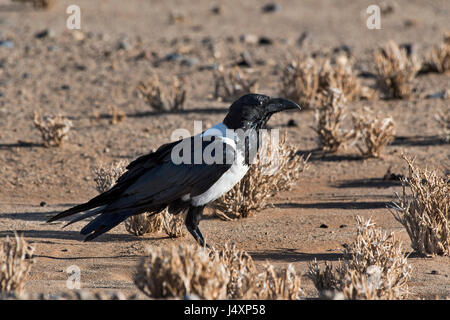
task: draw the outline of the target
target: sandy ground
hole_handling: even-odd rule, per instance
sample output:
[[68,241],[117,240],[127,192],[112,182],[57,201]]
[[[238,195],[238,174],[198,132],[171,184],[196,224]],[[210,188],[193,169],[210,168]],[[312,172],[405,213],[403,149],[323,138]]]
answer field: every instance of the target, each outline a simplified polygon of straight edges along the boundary
[[[91,243],[83,243],[79,223],[62,230],[62,224],[46,224],[45,220],[53,214],[97,195],[91,169],[98,164],[119,160],[130,161],[169,140],[173,130],[180,127],[193,131],[193,120],[202,120],[205,127],[222,121],[229,104],[212,100],[213,74],[207,67],[216,62],[230,63],[239,58],[239,53],[247,49],[255,63],[254,69],[261,73],[260,92],[277,96],[282,65],[297,54],[331,50],[346,44],[356,58],[356,66],[362,71],[370,71],[372,52],[389,38],[401,43],[414,43],[420,55],[441,40],[443,31],[450,30],[450,3],[446,1],[395,1],[394,12],[382,15],[382,30],[368,30],[365,25],[367,6],[378,1],[279,1],[282,11],[262,14],[260,1],[197,2],[193,7],[189,1],[76,1],[81,6],[83,41],[65,27],[66,9],[73,1],[60,0],[50,11],[39,11],[0,0],[0,40],[12,41],[13,47],[0,47],[0,238],[19,230],[36,248],[36,262],[24,290],[31,292],[66,292],[67,268],[73,264],[81,268],[82,288],[97,290],[119,290],[126,293],[138,293],[131,279],[145,246],[164,246],[174,243],[193,243],[191,236],[171,240],[163,234],[136,237],[127,233],[123,224]],[[397,126],[395,141],[386,148],[383,159],[361,159],[353,148],[323,157],[317,150],[317,137],[311,127],[315,116],[310,112],[274,115],[269,125],[288,131],[289,142],[296,145],[301,153],[313,152],[309,169],[291,191],[276,195],[274,205],[253,217],[237,221],[222,221],[209,212],[200,225],[209,243],[220,245],[229,240],[250,253],[260,267],[267,261],[281,267],[293,262],[298,272],[304,273],[310,260],[337,262],[342,256],[340,249],[355,237],[356,215],[372,219],[385,230],[394,232],[403,240],[406,253],[412,251],[407,233],[385,207],[401,188],[397,182],[381,180],[388,169],[397,174],[407,173],[400,155],[404,152],[417,158],[416,163],[444,171],[449,169],[449,146],[440,139],[434,116],[438,109],[449,110],[449,100],[422,98],[427,94],[450,88],[450,76],[429,74],[416,78],[414,96],[408,100],[350,102],[349,108],[356,109],[366,106],[393,117]],[[167,82],[175,74],[185,79],[188,92],[186,111],[174,114],[159,114],[152,111],[137,92],[137,84],[155,71]],[[450,295],[450,260],[443,257],[425,258],[412,254],[408,259],[413,268],[410,284],[411,298],[442,298]],[[32,120],[34,110],[44,113],[61,114],[69,117],[74,125],[68,141],[60,148],[44,148]],[[239,42],[240,35],[268,36],[274,43],[264,46]],[[115,106],[128,116],[117,125],[110,124],[109,106]],[[183,52],[188,61],[163,61],[163,57],[176,51]],[[317,293],[311,281],[304,277],[302,285],[308,297],[316,297]],[[224,12],[219,15],[213,14],[210,9],[219,2]],[[185,21],[170,23],[170,14],[183,16]],[[50,30],[48,37],[36,38],[36,32]],[[298,127],[285,127],[289,119],[295,119]],[[296,42],[302,33],[307,35],[301,46]],[[211,47],[220,54],[214,60]]]

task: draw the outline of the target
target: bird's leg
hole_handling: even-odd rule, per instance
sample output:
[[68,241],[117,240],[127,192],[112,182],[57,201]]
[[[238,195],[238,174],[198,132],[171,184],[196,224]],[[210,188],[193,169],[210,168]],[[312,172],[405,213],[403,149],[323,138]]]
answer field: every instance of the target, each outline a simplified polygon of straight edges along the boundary
[[199,228],[199,223],[202,217],[203,213],[204,206],[197,206],[199,207],[190,206],[190,207],[187,214],[185,224],[188,230],[192,235],[197,242],[203,247],[205,247],[209,248],[209,245],[206,244],[203,236],[202,233]]

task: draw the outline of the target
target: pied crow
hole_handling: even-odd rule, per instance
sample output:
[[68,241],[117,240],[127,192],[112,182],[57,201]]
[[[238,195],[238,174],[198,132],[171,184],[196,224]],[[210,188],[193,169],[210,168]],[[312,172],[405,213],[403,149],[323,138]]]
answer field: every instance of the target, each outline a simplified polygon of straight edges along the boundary
[[94,216],[97,216],[84,226],[80,233],[86,236],[85,241],[89,241],[110,230],[131,216],[146,212],[155,214],[167,209],[169,213],[174,214],[187,210],[185,224],[188,230],[200,245],[205,246],[205,241],[199,226],[205,206],[232,189],[245,175],[251,162],[254,158],[260,142],[259,130],[263,128],[274,113],[290,109],[301,109],[296,103],[286,99],[274,98],[259,94],[248,94],[241,97],[230,106],[228,113],[222,122],[198,135],[162,145],[156,151],[140,157],[130,163],[127,167],[127,171],[120,177],[112,188],[88,201],[58,214],[47,221],[50,222],[76,214],[83,213],[66,225]]

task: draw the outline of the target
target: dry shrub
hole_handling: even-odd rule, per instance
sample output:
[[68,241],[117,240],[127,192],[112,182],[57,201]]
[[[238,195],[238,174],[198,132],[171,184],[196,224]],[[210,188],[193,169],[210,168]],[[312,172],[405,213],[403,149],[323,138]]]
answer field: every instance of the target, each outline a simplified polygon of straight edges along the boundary
[[123,121],[126,117],[126,113],[120,110],[115,106],[109,106],[111,117],[110,123],[114,125],[115,125]]
[[163,220],[163,227],[167,235],[171,238],[175,238],[184,237],[186,233],[184,229],[185,213],[180,213],[176,215],[172,214],[171,214],[166,210],[165,210],[160,214],[162,214]]
[[369,88],[361,86],[360,82],[353,69],[351,61],[346,56],[342,55],[333,60],[320,58],[299,58],[295,61],[289,64],[284,70],[281,79],[281,87],[280,94],[289,98],[299,103],[302,107],[309,108],[315,108],[323,104],[324,94],[333,88],[338,89],[347,100],[356,100],[362,98],[371,99],[373,96]]
[[258,91],[258,79],[254,77],[251,77],[249,73],[245,71],[238,67],[230,68],[227,69],[222,66],[221,65],[214,74],[214,98],[223,101],[228,101],[226,102],[234,101],[243,95],[254,92]]
[[42,138],[46,147],[60,147],[67,138],[68,133],[72,126],[72,122],[60,115],[56,116],[46,116],[42,120],[40,115],[36,111],[34,114],[34,124],[36,128],[40,131]]
[[393,233],[387,234],[380,229],[375,228],[375,224],[371,223],[370,219],[364,222],[358,215],[357,220],[357,233],[356,240],[344,249],[344,259],[334,271],[332,265],[325,264],[325,270],[321,269],[316,260],[309,264],[308,277],[312,279],[318,291],[322,294],[327,291],[341,292],[345,299],[399,299],[405,297],[408,292],[407,282],[410,276],[411,269],[402,251],[401,243],[395,238]]
[[326,92],[323,104],[316,109],[315,115],[317,123],[317,128],[312,128],[318,133],[320,146],[323,151],[333,153],[337,152],[340,147],[345,147],[348,143],[354,139],[355,135],[354,131],[351,130],[347,131],[342,129],[342,123],[346,116],[345,111],[345,107],[346,99],[340,90],[332,88]]
[[148,257],[142,259],[135,277],[135,283],[140,290],[150,297],[159,298],[182,298],[189,295],[195,295],[203,299],[298,299],[301,293],[300,284],[300,279],[291,264],[284,270],[277,273],[272,265],[266,265],[264,271],[258,274],[251,257],[248,253],[233,246],[226,244],[223,250],[208,250],[197,245],[179,246],[171,246],[167,248],[148,248]]
[[2,295],[0,292],[0,300],[137,300],[144,299],[144,296],[140,294],[125,294],[120,291],[104,291],[92,292],[85,289],[79,290],[72,290],[68,292],[62,292],[49,294],[49,293],[26,292],[21,294],[14,293],[4,294]]
[[52,7],[55,3],[55,0],[12,0],[12,2],[19,2],[26,3],[30,3],[32,4],[34,8],[41,9],[48,9]]
[[280,95],[290,99],[296,102],[304,108],[314,108],[318,104],[319,94],[318,96],[320,82],[319,77],[320,71],[320,67],[316,60],[312,58],[299,58],[295,61],[291,62],[283,71],[281,79],[281,86]]
[[8,235],[2,242],[0,246],[0,293],[13,293],[11,292],[21,293],[25,284],[25,280],[33,262],[31,258],[34,251],[33,247],[29,246],[22,236],[15,235],[12,239]]
[[[445,178],[441,177],[434,171],[427,170],[414,165],[414,161],[403,156],[409,167],[409,173],[408,178],[403,180],[403,191],[402,196],[397,195],[399,201],[394,203],[392,214],[406,229],[411,240],[411,245],[413,249],[422,254],[427,255],[450,255],[450,215],[449,211],[450,203],[450,198],[449,185]],[[406,185],[408,185],[412,196],[411,198],[406,195]]]
[[157,214],[144,213],[132,216],[128,218],[125,222],[125,227],[128,232],[137,236],[142,236],[145,234],[153,233],[157,233],[164,229],[167,235],[171,238],[177,238],[185,236],[184,225],[184,214],[175,215],[171,214],[166,210]]
[[120,162],[115,162],[107,166],[103,164],[99,165],[93,169],[94,179],[95,184],[96,182],[96,188],[99,193],[102,193],[110,189],[115,184],[117,180],[126,170],[126,166],[124,161],[118,161]]
[[243,179],[233,187],[234,188],[214,202],[212,206],[215,210],[215,214],[222,219],[229,220],[248,217],[265,208],[269,205],[269,199],[278,192],[290,189],[294,183],[298,180],[301,174],[307,167],[307,163],[309,156],[306,159],[296,153],[296,149],[291,145],[286,142],[287,134],[284,134],[276,145],[271,139],[262,139],[263,145],[259,151],[255,162],[250,167]]
[[186,98],[186,91],[184,88],[184,82],[178,78],[174,77],[170,86],[168,87],[160,84],[159,77],[155,73],[152,77],[145,81],[141,81],[138,88],[144,97],[148,105],[157,111],[175,111],[183,109]]
[[271,264],[266,264],[262,272],[258,273],[251,257],[246,251],[237,249],[234,245],[230,246],[226,244],[224,249],[218,251],[214,251],[213,259],[219,259],[225,266],[229,274],[229,282],[227,286],[227,298],[231,299],[284,300],[297,300],[302,292],[300,287],[301,283],[300,278],[296,273],[295,268],[290,264],[284,269],[277,272]]
[[413,53],[410,57],[404,48],[400,48],[394,41],[389,41],[385,47],[376,53],[375,53],[374,58],[377,76],[377,85],[383,93],[385,98],[390,99],[390,98],[399,99],[406,98],[410,96],[412,92],[412,84],[416,74],[419,69],[419,64],[417,59]]
[[219,259],[219,261],[225,265],[229,275],[229,281],[227,285],[227,297],[230,299],[248,299],[255,298],[257,292],[255,292],[257,288],[256,269],[252,258],[246,251],[242,250],[236,249],[235,245],[230,246],[226,243],[224,249],[217,251],[213,249],[214,253],[213,258]]
[[395,134],[395,124],[392,118],[390,117],[380,119],[380,118],[374,116],[373,112],[369,108],[364,108],[362,112],[353,115],[354,132],[357,134],[361,143],[357,144],[356,145],[359,150],[364,157],[371,157],[380,158],[382,151],[387,144],[393,141]]
[[433,47],[427,55],[422,68],[424,72],[430,72],[445,73],[450,71],[450,31],[444,35],[444,39],[442,43],[438,46]]
[[182,245],[163,248],[152,247],[147,249],[148,256],[142,259],[138,266],[136,275],[134,280],[136,285],[142,292],[151,297],[158,298],[166,298],[170,297],[181,298],[185,296],[194,294],[203,299],[225,299],[227,295],[227,286],[229,279],[229,275],[223,263],[216,259],[211,259],[209,253],[206,249],[196,245],[192,245],[180,246]]
[[438,122],[441,128],[442,132],[442,136],[444,141],[449,142],[450,140],[450,112],[442,109],[438,111],[438,112],[435,116],[436,121]]
[[140,214],[132,216],[125,220],[125,227],[128,232],[137,236],[141,236],[148,233],[156,233],[161,231],[163,226],[163,218],[162,213],[152,214],[145,212]]
[[259,280],[257,284],[258,291],[257,292],[256,299],[282,300],[297,300],[302,292],[301,287],[301,278],[297,275],[293,266],[290,263],[287,268],[279,272],[275,272],[274,268],[271,264],[267,264],[264,271],[258,276]]
[[340,90],[347,101],[352,101],[360,98],[362,90],[360,82],[352,68],[352,62],[344,55],[336,57],[334,65],[329,59],[325,60],[322,64],[320,74],[320,91],[326,90],[332,88]]

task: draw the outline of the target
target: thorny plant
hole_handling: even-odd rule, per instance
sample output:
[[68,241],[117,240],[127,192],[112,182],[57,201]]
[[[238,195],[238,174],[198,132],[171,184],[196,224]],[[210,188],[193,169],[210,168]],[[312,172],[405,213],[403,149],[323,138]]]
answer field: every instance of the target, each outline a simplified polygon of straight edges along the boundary
[[450,110],[446,110],[442,109],[438,111],[438,112],[435,116],[435,120],[437,121],[441,128],[442,132],[442,136],[444,141],[449,142],[450,140]]
[[251,75],[247,72],[238,67],[230,68],[225,68],[221,65],[214,74],[214,99],[218,100],[227,101],[234,101],[243,95],[250,93],[257,92],[258,90],[258,81],[256,77],[251,77]]
[[316,109],[315,114],[317,124],[317,128],[311,128],[317,132],[321,149],[326,152],[333,153],[337,152],[342,147],[346,147],[356,136],[354,130],[349,130],[347,131],[342,128],[343,122],[346,116],[345,107],[346,99],[340,90],[334,88],[330,88],[325,95],[323,104]]
[[[391,212],[397,221],[401,223],[405,228],[411,240],[411,245],[414,250],[423,255],[439,255],[450,256],[450,194],[449,185],[445,178],[438,175],[437,172],[421,168],[415,165],[414,161],[403,155],[409,169],[409,176],[403,180],[402,196],[397,195],[398,201],[393,203]],[[406,187],[409,186],[411,197],[407,197]]]
[[149,106],[150,106],[155,110],[160,112],[165,111],[176,111],[183,110],[186,99],[186,91],[184,88],[184,82],[175,76],[172,81],[171,86],[167,87],[160,83],[158,75],[154,74],[152,77],[145,81],[140,82],[138,88]]
[[141,260],[135,278],[135,283],[140,290],[150,297],[159,298],[183,298],[187,296],[195,295],[203,299],[298,299],[302,292],[300,288],[300,279],[291,264],[283,271],[277,273],[272,265],[266,265],[263,272],[257,273],[252,259],[248,253],[238,249],[234,246],[225,245],[225,249],[219,250],[214,249],[210,251],[196,245],[180,245],[167,248],[147,248],[148,256]]
[[384,48],[375,53],[374,58],[377,76],[377,82],[378,86],[383,93],[385,98],[390,99],[397,99],[408,98],[412,93],[412,85],[416,74],[420,67],[417,57],[413,54],[409,55],[405,49],[400,47],[393,41],[389,41]]
[[431,72],[444,73],[450,72],[450,31],[444,35],[443,42],[438,46],[434,46],[427,55],[423,64],[421,71],[427,72]]
[[355,100],[363,98],[368,99],[372,99],[374,95],[371,89],[362,86],[353,69],[351,60],[344,55],[341,55],[332,60],[322,58],[300,57],[295,61],[291,62],[283,71],[281,79],[281,85],[280,94],[289,98],[297,102],[306,109],[311,108],[316,108],[324,104],[323,99],[327,99],[326,95],[329,90],[338,89],[346,100]]
[[24,287],[26,278],[34,261],[31,258],[34,251],[34,248],[27,243],[22,236],[15,234],[13,238],[7,237],[0,242],[0,293],[5,294],[13,293],[14,292],[20,294]]
[[360,143],[357,143],[356,146],[364,157],[371,157],[380,158],[382,155],[382,151],[387,144],[393,141],[395,134],[395,125],[394,120],[390,117],[380,119],[374,116],[372,111],[365,107],[362,112],[352,114],[354,129],[359,139]]
[[349,245],[343,250],[344,258],[334,271],[331,264],[326,263],[323,271],[316,260],[310,263],[308,267],[308,277],[312,280],[320,294],[324,295],[327,291],[342,293],[345,299],[366,299],[370,300],[383,299],[401,299],[408,294],[407,282],[410,277],[411,269],[402,250],[401,244],[395,237],[393,233],[387,234],[376,227],[370,220],[364,221],[358,215],[357,220],[357,235],[355,241]]
[[46,147],[60,147],[67,138],[69,132],[72,127],[72,122],[60,115],[56,116],[45,116],[43,120],[40,115],[36,112],[34,112],[34,124],[36,128],[40,131],[43,142]]

